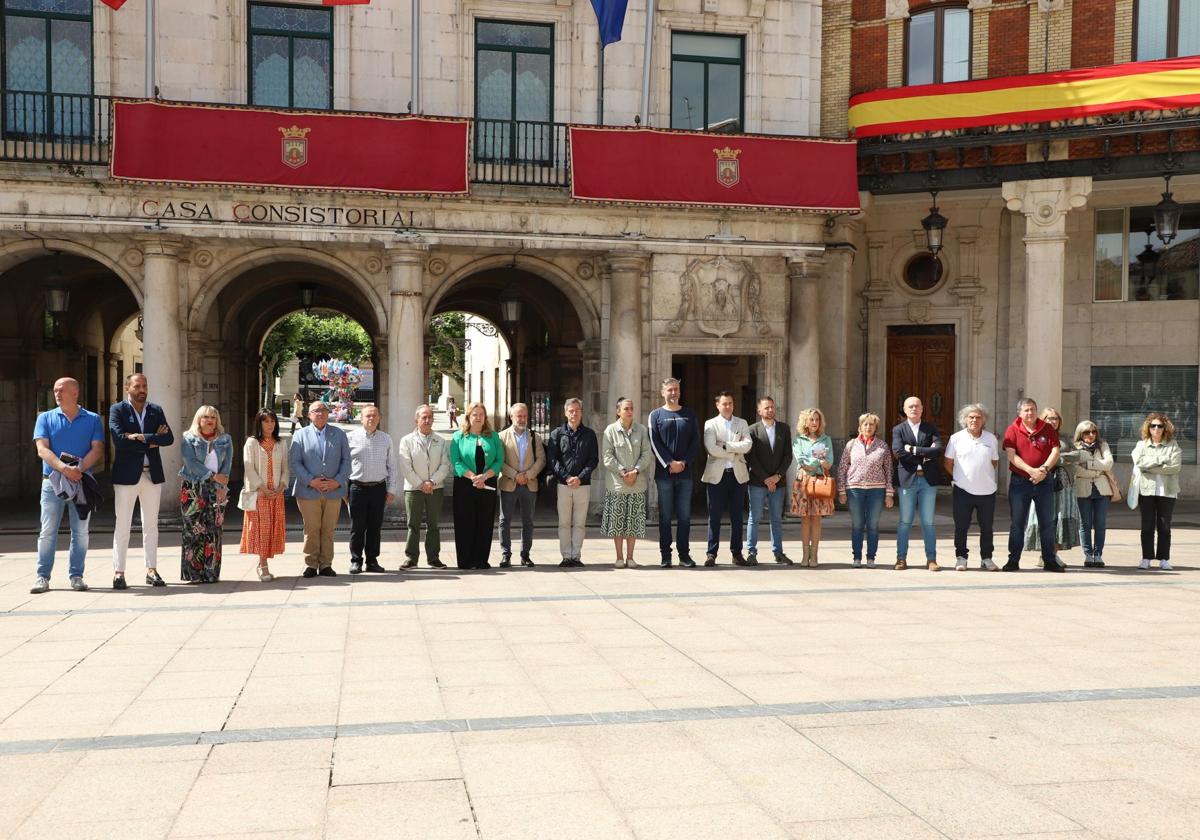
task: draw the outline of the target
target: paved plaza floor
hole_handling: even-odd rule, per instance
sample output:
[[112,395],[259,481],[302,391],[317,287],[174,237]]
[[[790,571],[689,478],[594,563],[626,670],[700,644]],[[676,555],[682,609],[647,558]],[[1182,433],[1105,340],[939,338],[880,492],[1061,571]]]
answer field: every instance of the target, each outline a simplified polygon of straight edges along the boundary
[[[221,583],[150,589],[134,574],[128,592],[110,590],[111,540],[97,534],[89,557],[87,594],[67,591],[63,550],[48,594],[32,597],[34,554],[30,535],[0,534],[0,836],[39,838],[262,837],[704,840],[963,838],[1195,840],[1200,834],[1200,543],[1191,529],[1176,530],[1175,572],[1137,572],[1137,531],[1125,527],[1109,532],[1108,569],[1081,569],[1076,549],[1066,575],[1028,569],[1018,574],[849,568],[846,532],[831,528],[818,567],[658,569],[654,543],[639,545],[640,569],[613,569],[610,543],[595,535],[584,548],[585,570],[559,570],[552,531],[539,529],[534,569],[348,576],[344,538],[339,540],[338,578],[302,579],[298,539],[271,566],[282,578],[261,584],[229,532]],[[169,582],[178,580],[178,535],[165,535],[161,566]],[[387,535],[387,566],[395,570],[400,553],[395,533]],[[881,558],[894,557],[894,541],[885,537]]]

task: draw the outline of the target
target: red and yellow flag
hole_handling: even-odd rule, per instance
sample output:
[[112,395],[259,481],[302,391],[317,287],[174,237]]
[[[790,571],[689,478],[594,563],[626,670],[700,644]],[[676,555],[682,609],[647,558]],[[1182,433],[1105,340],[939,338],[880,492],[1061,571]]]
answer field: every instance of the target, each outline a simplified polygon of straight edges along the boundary
[[860,138],[891,134],[1041,122],[1139,110],[1157,110],[1200,105],[1200,55],[1181,58],[1139,62],[1021,76],[876,90],[851,97],[849,104],[849,126],[853,135]]
[[104,4],[115,10],[119,10],[126,1],[127,0],[101,0]]

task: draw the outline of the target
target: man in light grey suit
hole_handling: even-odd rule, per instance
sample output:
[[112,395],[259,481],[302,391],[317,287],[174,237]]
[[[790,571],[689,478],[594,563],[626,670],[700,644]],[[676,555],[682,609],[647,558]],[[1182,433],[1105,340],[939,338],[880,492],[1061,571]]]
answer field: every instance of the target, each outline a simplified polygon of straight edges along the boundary
[[328,424],[329,408],[323,401],[314,401],[309,408],[310,425],[295,432],[289,451],[289,467],[294,480],[292,492],[304,521],[304,550],[306,566],[303,577],[336,576],[332,566],[335,527],[339,517],[342,501],[346,497],[351,464],[351,455],[347,436],[341,429]]
[[720,539],[721,521],[728,508],[731,522],[730,548],[734,564],[740,566],[753,565],[742,556],[743,534],[743,514],[746,504],[746,485],[750,478],[745,456],[753,446],[746,421],[733,415],[734,403],[732,392],[724,391],[717,394],[716,403],[718,415],[704,423],[703,440],[708,459],[701,481],[705,484],[708,509],[707,547],[705,566],[715,566]]

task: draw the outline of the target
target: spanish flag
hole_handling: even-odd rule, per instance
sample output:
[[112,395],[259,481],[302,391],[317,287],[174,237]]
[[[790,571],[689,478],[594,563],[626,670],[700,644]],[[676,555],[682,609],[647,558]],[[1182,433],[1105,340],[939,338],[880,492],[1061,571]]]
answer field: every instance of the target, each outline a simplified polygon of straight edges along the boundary
[[1181,58],[1139,62],[1011,77],[883,89],[852,96],[849,103],[849,124],[852,134],[859,138],[904,133],[1045,122],[1129,111],[1173,109],[1200,105],[1200,55]]

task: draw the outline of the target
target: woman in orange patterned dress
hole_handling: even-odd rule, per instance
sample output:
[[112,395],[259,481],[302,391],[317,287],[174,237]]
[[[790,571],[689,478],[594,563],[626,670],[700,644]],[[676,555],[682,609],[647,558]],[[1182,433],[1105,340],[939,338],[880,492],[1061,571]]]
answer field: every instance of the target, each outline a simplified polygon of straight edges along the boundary
[[274,411],[263,408],[254,419],[254,435],[247,439],[244,448],[244,482],[239,506],[245,510],[240,550],[244,554],[256,554],[259,558],[257,573],[261,582],[275,579],[268,567],[268,559],[285,551],[285,517],[284,492],[289,476],[287,444],[279,437],[278,418]]

